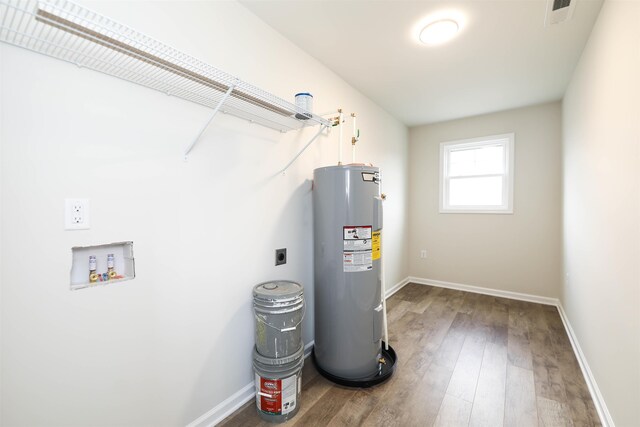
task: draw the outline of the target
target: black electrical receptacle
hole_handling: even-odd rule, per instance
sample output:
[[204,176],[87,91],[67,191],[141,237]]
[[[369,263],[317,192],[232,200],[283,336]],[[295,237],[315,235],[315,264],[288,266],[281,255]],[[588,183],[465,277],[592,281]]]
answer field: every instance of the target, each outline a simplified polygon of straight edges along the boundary
[[275,254],[275,264],[276,266],[284,264],[286,264],[287,260],[287,250],[286,248],[282,248],[280,249],[276,249]]

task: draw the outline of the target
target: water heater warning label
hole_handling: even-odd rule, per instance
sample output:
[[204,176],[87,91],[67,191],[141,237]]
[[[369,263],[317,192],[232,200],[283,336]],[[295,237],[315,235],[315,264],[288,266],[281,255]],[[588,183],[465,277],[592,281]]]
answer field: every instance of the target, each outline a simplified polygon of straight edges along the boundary
[[358,272],[372,270],[372,226],[343,226],[343,240],[344,244],[343,253],[343,272]]
[[377,260],[381,258],[381,232],[379,231],[375,231],[374,233],[373,231],[372,242],[372,249],[373,257],[372,255],[373,260]]

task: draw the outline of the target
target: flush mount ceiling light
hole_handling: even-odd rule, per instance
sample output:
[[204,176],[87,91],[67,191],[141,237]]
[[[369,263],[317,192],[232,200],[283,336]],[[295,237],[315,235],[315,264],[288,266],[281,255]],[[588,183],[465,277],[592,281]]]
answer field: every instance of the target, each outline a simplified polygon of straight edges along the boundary
[[419,40],[423,43],[429,45],[438,45],[446,42],[453,38],[459,31],[460,27],[456,21],[452,19],[439,19],[441,20],[434,21],[425,26],[419,33]]

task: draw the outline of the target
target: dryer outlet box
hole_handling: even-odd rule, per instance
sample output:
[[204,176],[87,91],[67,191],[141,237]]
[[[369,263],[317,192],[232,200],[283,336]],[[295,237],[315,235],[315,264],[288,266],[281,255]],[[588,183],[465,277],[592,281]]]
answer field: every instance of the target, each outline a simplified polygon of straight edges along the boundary
[[284,264],[286,264],[287,260],[287,250],[286,248],[282,248],[280,249],[276,249],[275,254],[275,264],[276,266]]

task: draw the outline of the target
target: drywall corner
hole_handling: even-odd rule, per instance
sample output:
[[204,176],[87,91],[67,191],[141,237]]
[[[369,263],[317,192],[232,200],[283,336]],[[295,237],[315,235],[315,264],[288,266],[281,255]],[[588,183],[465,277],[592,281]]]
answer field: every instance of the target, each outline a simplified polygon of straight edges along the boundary
[[610,0],[605,2],[569,84],[563,103],[563,244],[564,278],[561,299],[566,318],[570,321],[572,332],[580,343],[581,351],[608,409],[610,422],[622,426],[640,425],[640,311],[640,188],[640,106],[637,101],[640,97],[640,50],[638,42],[640,38],[640,2]]

